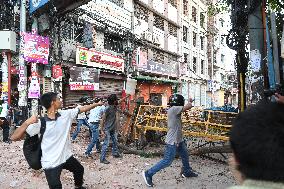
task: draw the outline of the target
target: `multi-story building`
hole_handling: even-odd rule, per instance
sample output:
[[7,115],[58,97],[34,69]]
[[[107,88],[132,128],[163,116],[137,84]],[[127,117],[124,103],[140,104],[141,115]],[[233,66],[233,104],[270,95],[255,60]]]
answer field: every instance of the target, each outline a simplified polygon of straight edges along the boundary
[[213,16],[209,17],[208,22],[208,71],[210,79],[208,83],[208,105],[213,106],[223,106],[227,100],[224,99],[228,96],[228,85],[225,84],[228,82],[228,73],[233,73],[234,69],[235,57],[235,52],[228,47],[226,43],[228,32],[230,29],[230,15],[227,13],[220,13]]
[[[106,97],[111,94],[116,94],[121,97],[125,86],[127,75],[128,62],[126,61],[126,50],[130,45],[130,39],[131,35],[133,6],[132,1],[120,1],[96,0],[80,7],[71,15],[71,19],[66,18],[66,23],[62,23],[60,38],[62,51],[62,64],[65,69],[65,82],[63,82],[63,93],[64,105],[74,104],[78,100],[80,96],[95,96]],[[85,84],[94,80],[99,84],[96,85]],[[88,76],[81,82],[83,75]],[[94,78],[90,75],[94,74],[99,75]],[[79,18],[74,21],[74,17]]]
[[183,6],[182,7],[183,9],[181,14],[182,16],[182,40],[181,45],[182,53],[183,57],[181,65],[181,78],[183,82],[181,91],[187,100],[190,97],[195,99],[194,104],[196,106],[201,106],[205,107],[207,102],[206,96],[208,75],[207,40],[207,7],[204,1],[198,0],[189,1],[187,0],[182,1]]
[[181,49],[180,47],[182,38],[181,33],[182,28],[180,14],[181,10],[180,7],[181,3],[176,0],[138,0],[134,2],[134,16],[133,29],[135,38],[133,46],[136,52],[138,58],[136,62],[137,68],[137,74],[135,78],[137,79],[137,87],[141,92],[145,102],[149,102],[158,105],[166,105],[168,97],[170,96],[177,87],[179,75],[179,60],[181,56]]

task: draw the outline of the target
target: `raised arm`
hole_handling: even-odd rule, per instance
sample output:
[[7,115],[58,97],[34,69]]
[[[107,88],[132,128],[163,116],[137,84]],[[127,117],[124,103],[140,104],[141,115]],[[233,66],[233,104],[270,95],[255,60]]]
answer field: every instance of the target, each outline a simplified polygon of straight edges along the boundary
[[127,96],[119,100],[118,103],[119,104],[124,101],[132,95],[128,94]]
[[23,138],[25,135],[26,130],[28,127],[30,125],[38,122],[38,117],[34,115],[33,116],[26,120],[20,127],[16,129],[14,133],[12,135],[10,139],[13,141],[15,141],[23,139]]
[[192,108],[193,106],[192,105],[193,99],[191,98],[189,98],[188,103],[184,106],[182,110],[183,112],[188,110]]
[[91,105],[87,105],[79,107],[80,113],[89,111],[90,110],[98,106],[100,106],[104,104],[104,103],[100,101],[101,102],[90,104]]

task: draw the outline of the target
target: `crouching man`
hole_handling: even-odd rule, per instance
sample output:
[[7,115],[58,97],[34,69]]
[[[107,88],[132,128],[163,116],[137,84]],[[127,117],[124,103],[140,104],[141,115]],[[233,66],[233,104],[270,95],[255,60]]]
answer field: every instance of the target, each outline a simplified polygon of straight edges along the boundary
[[[42,152],[41,163],[45,173],[48,184],[50,189],[61,189],[62,187],[60,176],[63,169],[68,170],[73,173],[75,184],[75,189],[84,189],[83,184],[83,179],[84,169],[80,162],[75,158],[73,156],[71,151],[70,132],[71,125],[73,119],[76,119],[78,113],[86,112],[95,107],[104,104],[100,102],[89,105],[84,106],[77,108],[66,110],[58,111],[62,106],[61,100],[56,93],[49,92],[42,95],[40,99],[42,105],[47,109],[47,114],[44,118],[46,122],[46,128],[42,139],[41,146]],[[37,116],[33,116],[25,121],[14,133],[11,137],[11,140],[15,141],[23,138],[26,132],[31,136],[33,136],[40,133],[41,124]]]

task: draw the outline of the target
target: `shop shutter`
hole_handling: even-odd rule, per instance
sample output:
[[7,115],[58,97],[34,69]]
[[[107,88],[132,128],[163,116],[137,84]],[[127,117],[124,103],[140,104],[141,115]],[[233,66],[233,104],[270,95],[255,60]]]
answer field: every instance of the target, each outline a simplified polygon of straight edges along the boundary
[[123,87],[123,80],[118,80],[106,78],[100,78],[100,86],[99,91],[95,91],[95,96],[98,97],[106,98],[111,94],[115,94],[119,97],[117,98],[121,98]]
[[51,78],[43,78],[43,92],[42,90],[43,94],[49,92],[53,91],[52,90],[52,83]]
[[94,96],[95,92],[93,91],[74,90],[70,90],[69,85],[65,85],[63,88],[63,106],[66,107],[73,105],[75,105],[79,103],[79,100],[80,98],[86,96],[84,97],[94,98]]

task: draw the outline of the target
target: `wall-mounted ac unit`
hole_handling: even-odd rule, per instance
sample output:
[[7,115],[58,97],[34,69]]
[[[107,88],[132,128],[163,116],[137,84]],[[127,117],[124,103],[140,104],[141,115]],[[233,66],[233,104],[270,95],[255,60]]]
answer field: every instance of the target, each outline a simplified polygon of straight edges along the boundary
[[143,33],[142,36],[143,39],[148,41],[151,42],[153,41],[153,37],[151,32],[146,31],[146,32]]
[[16,52],[16,33],[12,31],[0,31],[0,50],[7,50],[9,51]]

